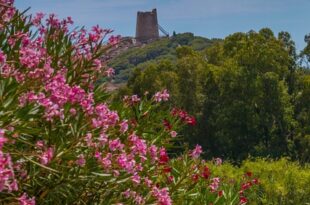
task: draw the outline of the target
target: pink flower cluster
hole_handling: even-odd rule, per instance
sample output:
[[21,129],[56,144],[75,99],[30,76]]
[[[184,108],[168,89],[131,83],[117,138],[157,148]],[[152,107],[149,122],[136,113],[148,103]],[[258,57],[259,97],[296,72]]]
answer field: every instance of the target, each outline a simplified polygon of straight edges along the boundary
[[18,198],[19,204],[22,205],[35,205],[35,199],[34,197],[30,198],[28,196],[25,192],[21,197]]
[[139,95],[126,96],[128,95],[124,96],[123,101],[124,103],[130,106],[137,104],[142,100],[137,96]]
[[43,18],[44,18],[45,14],[41,12],[40,12],[36,13],[36,14],[32,20],[33,25],[38,26],[40,25]]
[[0,21],[0,30],[4,25],[5,23],[9,22],[14,15],[16,11],[16,10],[13,6],[14,0],[0,0],[0,3],[4,5],[1,5],[0,8],[0,14],[1,12]]
[[46,147],[45,143],[43,142],[45,141],[40,140],[36,142],[36,145],[37,151],[39,154],[40,155],[39,158],[41,164],[46,165],[51,161],[54,155],[54,148],[52,147]]
[[13,165],[10,154],[6,153],[3,152],[2,149],[5,143],[7,143],[8,139],[5,136],[5,130],[1,129],[0,130],[0,192],[7,191],[9,192],[18,190],[18,187],[13,168]]
[[185,111],[177,108],[173,108],[171,112],[172,115],[176,117],[179,117],[183,122],[193,126],[196,125],[196,121],[195,117],[190,115]]
[[113,45],[117,45],[120,41],[120,37],[121,39],[120,35],[115,36],[113,35],[111,36],[110,36],[109,40],[109,44]]
[[[72,105],[80,105],[82,109],[86,112],[90,114],[93,112],[93,98],[92,93],[88,94],[81,88],[78,86],[71,86],[66,83],[66,79],[62,73],[59,73],[53,77],[49,80],[45,82],[45,86],[44,87],[45,93],[41,92],[37,94],[31,91],[22,95],[19,99],[21,106],[26,106],[27,102],[31,103],[35,103],[45,108],[45,114],[44,116],[47,121],[53,121],[53,118],[58,117],[63,120],[64,116],[64,104],[69,103]],[[74,114],[73,110],[71,110],[71,114]]]
[[147,152],[147,145],[145,140],[140,139],[137,135],[133,134],[128,137],[128,139],[129,141],[132,146],[131,147],[131,153],[136,154],[137,154],[142,158],[144,158],[146,156]]
[[[32,20],[33,24],[40,28],[40,34],[37,38],[31,39],[28,33],[16,33],[8,37],[9,44],[13,47],[17,41],[22,41],[19,51],[19,60],[23,68],[15,68],[14,64],[7,63],[5,54],[0,50],[0,56],[1,76],[6,77],[14,77],[18,82],[23,83],[31,82],[34,86],[34,80],[44,84],[44,92],[40,90],[37,94],[34,89],[25,93],[20,98],[21,105],[24,106],[27,102],[34,103],[44,107],[45,111],[45,119],[51,121],[56,117],[64,118],[64,106],[67,102],[73,105],[80,105],[88,114],[92,114],[94,109],[93,104],[94,101],[92,92],[87,93],[86,90],[77,85],[70,86],[66,79],[67,73],[60,58],[56,69],[51,66],[52,61],[44,45],[46,39],[57,38],[57,30],[67,33],[69,25],[73,23],[70,17],[61,21],[52,13],[46,20],[46,27],[57,28],[54,35],[49,34],[47,28],[40,23],[44,17],[44,13],[38,13]],[[110,30],[104,30],[96,26],[92,30],[87,36],[86,30],[74,31],[71,35],[71,39],[74,44],[72,46],[75,53],[72,60],[81,60],[86,59],[93,62],[93,68],[95,72],[102,72],[102,67],[100,59],[91,59],[91,48],[94,49],[99,46],[101,39],[111,32]],[[88,85],[87,89],[91,90],[93,86],[89,79],[89,75],[82,72],[80,77],[84,79],[84,84]],[[109,76],[113,74],[113,71],[110,67],[105,73]],[[76,109],[71,107],[70,112],[72,115],[76,114]]]
[[4,66],[3,65],[6,61],[6,56],[0,49],[0,66]]
[[[0,129],[0,192],[6,192],[4,191],[10,192],[17,191],[19,190],[17,180],[14,171],[14,167],[18,170],[20,169],[18,164],[14,165],[13,164],[11,157],[9,153],[4,153],[2,150],[4,144],[8,142],[8,140],[5,136],[5,131],[4,129]],[[35,198],[28,199],[26,193],[25,193],[19,198],[18,199],[21,205],[35,205]]]
[[132,198],[135,204],[139,205],[141,204],[145,204],[145,202],[144,198],[135,191],[133,191],[129,189],[128,189],[122,193],[123,197],[127,199]]
[[212,182],[209,186],[209,187],[212,193],[213,192],[214,192],[218,190],[220,183],[220,178],[218,177],[213,178],[211,180]]
[[117,112],[113,111],[110,110],[106,104],[98,104],[94,109],[95,115],[92,119],[92,123],[93,127],[97,128],[101,127],[102,128],[105,130],[112,126],[116,125],[119,120],[119,117]]
[[40,157],[40,160],[41,164],[46,165],[51,161],[54,155],[54,149],[51,147],[48,148],[44,151],[43,152]]
[[82,154],[81,153],[78,157],[77,161],[76,159],[76,164],[81,167],[84,167],[86,163],[86,160],[84,155]]
[[199,157],[202,152],[202,147],[200,145],[196,145],[195,149],[192,150],[191,155],[192,157],[198,159],[196,158],[200,158]]
[[170,96],[167,90],[168,89],[164,89],[163,91],[158,92],[157,91],[153,97],[156,102],[167,101],[168,101]]
[[152,194],[157,200],[158,204],[163,205],[171,205],[172,203],[172,201],[169,195],[169,192],[167,188],[164,188],[160,189],[155,186],[152,189]]
[[116,160],[117,160],[117,163],[121,169],[123,169],[129,173],[134,173],[135,171],[136,162],[133,155],[129,155],[125,153],[123,153],[119,155]]

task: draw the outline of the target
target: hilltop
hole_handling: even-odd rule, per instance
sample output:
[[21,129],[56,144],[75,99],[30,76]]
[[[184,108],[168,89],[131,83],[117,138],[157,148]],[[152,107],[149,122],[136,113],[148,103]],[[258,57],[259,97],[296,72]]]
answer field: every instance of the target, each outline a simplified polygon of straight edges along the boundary
[[143,66],[144,63],[152,61],[158,61],[162,59],[176,60],[176,53],[175,49],[179,46],[188,46],[192,47],[196,51],[201,51],[219,41],[222,39],[209,39],[204,37],[196,36],[192,33],[182,33],[180,34],[175,34],[169,38],[161,38],[157,40],[147,44],[142,44],[141,46],[129,48],[114,57],[110,60],[109,65],[115,69],[116,73],[115,79],[115,83],[121,83],[127,81],[133,68],[139,66]]

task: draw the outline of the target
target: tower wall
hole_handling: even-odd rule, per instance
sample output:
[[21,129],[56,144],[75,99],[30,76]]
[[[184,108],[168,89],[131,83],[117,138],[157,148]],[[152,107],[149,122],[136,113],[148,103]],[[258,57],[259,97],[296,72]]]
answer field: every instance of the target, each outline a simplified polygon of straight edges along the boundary
[[157,11],[158,10],[154,9],[150,12],[138,12],[137,14],[136,33],[136,39],[142,42],[148,41],[148,40],[160,38],[159,37],[158,23],[157,16]]

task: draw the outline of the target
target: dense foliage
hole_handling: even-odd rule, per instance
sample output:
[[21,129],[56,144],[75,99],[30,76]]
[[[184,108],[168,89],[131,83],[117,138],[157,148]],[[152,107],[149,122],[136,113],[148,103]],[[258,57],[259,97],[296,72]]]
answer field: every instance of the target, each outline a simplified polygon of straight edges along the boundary
[[53,14],[47,16],[41,13],[33,16],[28,16],[14,9],[12,0],[0,0],[0,131],[0,203],[25,205],[42,204],[157,204],[165,205],[176,204],[245,204],[250,198],[251,188],[259,183],[255,176],[241,174],[235,179],[220,178],[209,166],[221,166],[221,159],[216,159],[207,163],[199,157],[203,149],[198,145],[178,156],[170,152],[178,139],[178,129],[182,126],[190,126],[196,123],[195,118],[183,110],[163,105],[171,97],[166,89],[152,94],[125,96],[123,100],[112,104],[105,89],[96,82],[100,76],[107,78],[115,72],[106,66],[100,59],[107,49],[118,43],[118,37],[110,36],[107,45],[103,40],[112,31],[94,26],[90,32],[83,29],[71,29],[73,22],[70,17],[60,20]]
[[[241,166],[237,167],[233,166],[229,163],[225,162],[220,166],[211,165],[214,173],[224,178],[228,178],[233,179],[245,172],[251,175],[259,176],[259,185],[251,195],[251,200],[248,204],[281,204],[285,205],[294,204],[306,204],[310,202],[309,196],[310,194],[310,189],[309,185],[310,181],[310,166],[301,166],[284,158],[276,161],[263,159],[250,160],[246,160],[242,162]],[[248,171],[252,169],[252,173]]]
[[[120,90],[119,93],[131,93],[141,95],[146,91],[154,93],[156,87],[169,88],[172,99],[171,103],[189,111],[193,115],[198,116],[196,128],[186,128],[183,133],[187,141],[193,144],[198,143],[208,150],[207,157],[219,156],[239,161],[250,156],[256,156],[275,157],[286,156],[306,162],[310,161],[309,145],[310,107],[309,82],[310,76],[308,70],[302,66],[306,63],[299,64],[301,58],[296,53],[294,43],[287,32],[282,32],[276,37],[270,29],[263,29],[258,32],[238,33],[233,34],[213,45],[202,52],[195,51],[190,47],[183,46],[176,49],[177,61],[165,59],[157,63],[145,62],[143,68],[138,66],[134,71],[127,83],[127,87]],[[302,53],[303,59],[307,59],[308,45]]]
[[176,34],[169,38],[163,38],[143,46],[136,47],[130,48],[126,51],[118,55],[109,62],[109,65],[113,67],[116,71],[116,75],[114,81],[118,83],[127,81],[130,75],[133,68],[137,66],[144,67],[144,62],[157,62],[164,59],[168,59],[173,61],[176,60],[176,53],[175,49],[180,46],[191,46],[195,50],[200,51],[210,46],[216,42],[221,41],[218,39],[209,39],[197,36],[195,36],[191,33],[182,33],[180,34]]

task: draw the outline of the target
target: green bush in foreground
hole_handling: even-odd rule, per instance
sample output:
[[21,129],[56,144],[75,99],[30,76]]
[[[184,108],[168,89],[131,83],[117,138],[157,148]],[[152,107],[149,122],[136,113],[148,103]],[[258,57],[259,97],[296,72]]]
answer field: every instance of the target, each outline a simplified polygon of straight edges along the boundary
[[251,192],[249,197],[250,201],[250,204],[310,204],[310,169],[309,165],[302,166],[295,162],[292,162],[285,158],[283,158],[279,160],[256,159],[254,160],[245,160],[240,167],[236,167],[227,162],[223,163],[222,166],[212,166],[210,163],[210,168],[213,170],[214,174],[219,176],[227,180],[234,180],[243,173],[252,171],[250,173],[259,179],[259,185],[255,191]]

